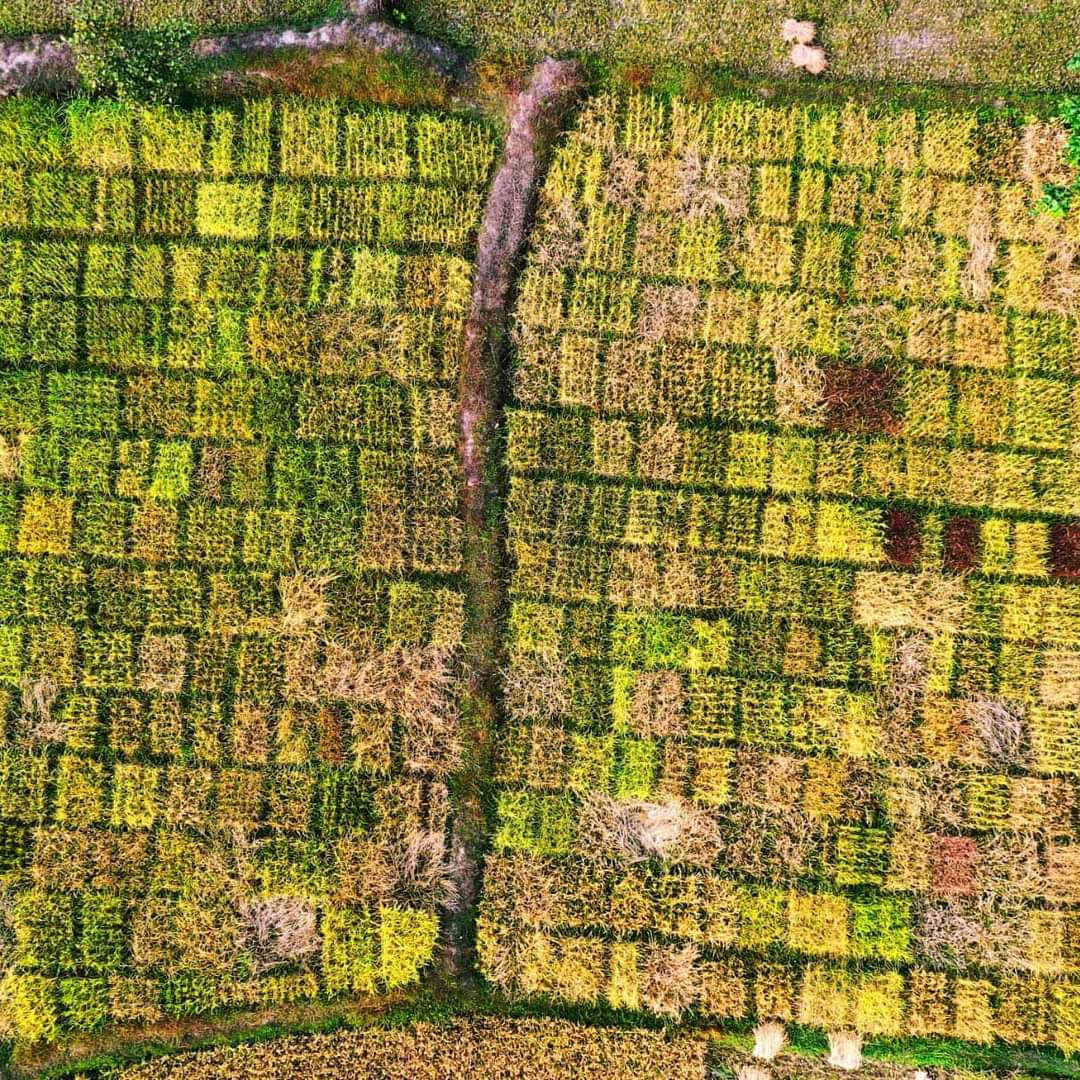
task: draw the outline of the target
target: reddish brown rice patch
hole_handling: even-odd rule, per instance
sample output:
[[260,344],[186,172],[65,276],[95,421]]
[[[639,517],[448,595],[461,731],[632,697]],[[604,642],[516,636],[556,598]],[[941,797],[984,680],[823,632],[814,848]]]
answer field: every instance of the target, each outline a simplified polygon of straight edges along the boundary
[[945,524],[943,538],[943,561],[945,568],[957,572],[968,571],[978,564],[981,553],[981,533],[979,523],[976,519],[965,517],[954,517]]
[[885,533],[884,546],[887,557],[894,563],[904,566],[911,566],[919,560],[922,550],[921,520],[918,514],[910,510],[896,508],[887,511],[885,519]]
[[1067,579],[1080,579],[1080,522],[1052,524],[1050,528],[1050,560],[1052,571],[1056,576]]
[[931,891],[938,896],[969,896],[978,892],[978,850],[975,840],[969,837],[951,836],[940,836],[934,838],[930,854]]
[[900,431],[900,419],[897,409],[896,378],[893,372],[864,366],[837,364],[824,368],[825,386],[823,398],[826,426],[831,429],[853,433],[885,433],[895,435]]

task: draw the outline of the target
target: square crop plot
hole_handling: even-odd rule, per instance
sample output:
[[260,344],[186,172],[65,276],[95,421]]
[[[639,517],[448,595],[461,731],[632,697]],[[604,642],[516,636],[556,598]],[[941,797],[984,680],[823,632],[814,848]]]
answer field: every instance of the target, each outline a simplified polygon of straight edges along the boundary
[[589,103],[554,155],[520,285],[508,430],[510,591],[505,731],[498,758],[497,831],[485,878],[479,945],[486,977],[516,991],[679,1016],[777,1018],[884,1035],[913,1034],[1080,1045],[1077,778],[1080,774],[1080,494],[1076,218],[1054,219],[1031,212],[1040,192],[1023,176],[1023,122],[959,111],[770,103],[728,96],[705,102],[602,95]]
[[0,631],[0,872],[12,915],[15,969],[3,995],[4,1027],[27,1043],[120,1021],[151,1021],[240,1004],[265,1005],[344,993],[376,993],[414,982],[433,955],[445,891],[447,780],[459,762],[458,701],[463,610],[457,403],[459,357],[471,289],[473,243],[496,142],[484,126],[449,115],[264,100],[188,112],[21,100],[0,105]]

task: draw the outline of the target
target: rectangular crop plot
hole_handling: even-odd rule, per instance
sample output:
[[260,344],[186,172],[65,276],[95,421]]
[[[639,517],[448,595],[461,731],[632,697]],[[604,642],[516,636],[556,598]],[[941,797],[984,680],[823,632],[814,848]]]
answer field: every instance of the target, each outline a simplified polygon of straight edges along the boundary
[[0,873],[11,902],[16,966],[2,1005],[19,1041],[40,1041],[114,1021],[151,1021],[240,1004],[271,1004],[345,992],[374,992],[411,983],[432,957],[443,899],[447,780],[458,763],[458,662],[463,620],[456,381],[482,191],[496,146],[484,127],[454,117],[262,100],[231,108],[179,112],[19,101],[0,106]]
[[[488,979],[521,992],[680,1016],[780,1018],[831,1029],[1080,1045],[1080,839],[1075,828],[1080,749],[1080,570],[1076,220],[1040,216],[1019,122],[958,111],[769,104],[732,97],[704,103],[616,96],[593,98],[554,156],[519,291],[512,406],[508,418],[510,592],[507,724],[498,758],[497,822],[480,919],[480,955]],[[42,507],[41,543],[64,530],[61,507]]]

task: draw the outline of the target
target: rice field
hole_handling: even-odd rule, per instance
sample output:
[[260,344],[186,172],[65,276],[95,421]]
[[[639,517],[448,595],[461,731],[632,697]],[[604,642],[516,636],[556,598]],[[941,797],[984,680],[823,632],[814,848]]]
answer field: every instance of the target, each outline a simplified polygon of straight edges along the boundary
[[1080,624],[1077,431],[1077,221],[1034,214],[1051,127],[961,110],[778,105],[733,96],[708,103],[614,94],[590,100],[553,159],[520,287],[508,428],[510,589],[505,727],[497,769],[497,817],[479,922],[482,971],[510,992],[645,1011],[670,1020],[782,1019],[827,1030],[1080,1046],[1080,851],[1076,831]]
[[235,108],[177,111],[11,101],[0,107],[0,685],[0,869],[10,961],[1,989],[4,1030],[22,1045],[122,1022],[150,1023],[237,1005],[270,1005],[348,993],[374,994],[412,984],[432,957],[448,883],[444,852],[449,779],[458,763],[459,650],[463,623],[455,381],[481,195],[496,145],[487,129],[452,116],[262,98]]
[[[608,91],[585,98],[552,153],[514,295],[507,396],[495,437],[506,488],[483,528],[505,533],[508,562],[497,722],[490,731],[466,691],[478,610],[471,568],[492,553],[462,524],[464,372],[478,233],[501,140],[475,115],[270,97],[184,110],[27,99],[0,102],[0,1037],[22,1052],[127,1030],[151,1033],[228,1010],[390,1004],[447,1010],[432,1023],[304,1037],[141,1064],[124,1076],[298,1075],[315,1067],[369,1076],[534,1075],[717,1075],[786,1080],[859,1063],[863,1041],[904,1040],[939,1061],[1047,1047],[1042,1062],[1080,1051],[1080,736],[1080,214],[1037,211],[1044,183],[1065,184],[1062,126],[1014,111],[718,93],[706,99]],[[479,905],[472,912],[452,829],[491,786]],[[481,988],[452,982],[438,966],[448,924],[474,915]],[[536,1014],[450,1020],[456,1008]],[[899,1063],[868,1070],[883,1080],[911,1079]]]

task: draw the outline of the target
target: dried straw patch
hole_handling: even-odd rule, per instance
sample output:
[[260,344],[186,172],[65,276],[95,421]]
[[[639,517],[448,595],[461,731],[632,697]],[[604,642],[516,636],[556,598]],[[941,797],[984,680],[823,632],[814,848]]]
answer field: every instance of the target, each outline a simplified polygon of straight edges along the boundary
[[262,973],[281,966],[304,962],[318,953],[322,943],[317,927],[317,913],[315,907],[303,899],[295,896],[275,896],[242,901],[240,907],[240,929],[241,943],[251,960],[255,973]]
[[699,291],[691,285],[648,285],[643,289],[639,319],[639,331],[644,339],[651,342],[676,339],[684,339],[692,337],[701,302]]
[[754,1030],[754,1044],[752,1052],[754,1057],[770,1062],[782,1052],[787,1043],[787,1037],[784,1025],[776,1021],[771,1021],[758,1025]]
[[715,821],[707,812],[679,799],[671,799],[658,803],[635,800],[617,800],[599,792],[589,792],[582,800],[578,821],[578,847],[582,855],[608,857],[631,863],[659,860],[705,866],[711,865],[719,853],[719,835]]
[[1040,703],[1053,707],[1068,707],[1080,705],[1080,653],[1068,651],[1048,651],[1043,657],[1039,689]]
[[4,436],[0,436],[0,480],[7,481],[14,481],[19,473],[24,445],[27,437],[23,435],[17,439]]
[[1080,242],[1059,231],[1047,244],[1045,252],[1046,272],[1041,285],[1039,310],[1073,317],[1080,308]]
[[64,741],[65,736],[64,721],[52,715],[52,709],[60,693],[59,685],[52,676],[46,675],[36,679],[25,676],[20,680],[21,700],[20,729],[24,738],[29,743]]
[[547,720],[568,715],[571,707],[567,661],[561,656],[540,657],[522,656],[515,658],[503,674],[504,697],[508,716],[519,721]]
[[739,1067],[736,1073],[736,1080],[772,1080],[772,1075],[769,1070],[760,1066],[748,1064],[744,1064]]
[[1068,132],[1061,120],[1056,118],[1046,121],[1036,121],[1025,126],[1020,139],[1020,166],[1023,177],[1030,187],[1034,200],[1042,196],[1044,184],[1069,185],[1073,179],[1072,170],[1066,161],[1065,150],[1068,138]]
[[886,682],[880,696],[884,730],[885,748],[890,758],[897,761],[907,760],[917,752],[918,746],[915,736],[915,723],[926,695],[930,658],[930,639],[924,632],[898,632],[891,640]]
[[983,929],[979,920],[969,906],[957,901],[927,905],[918,918],[915,938],[917,951],[924,961],[934,967],[949,970],[962,970],[975,962],[980,952],[983,938]]
[[297,569],[293,573],[281,576],[278,581],[281,610],[280,627],[282,633],[289,635],[305,634],[320,630],[325,624],[330,612],[330,602],[326,592],[337,577],[331,573],[319,573]]
[[645,174],[639,159],[634,155],[627,153],[619,153],[614,155],[608,167],[600,192],[606,202],[627,210],[635,210],[639,208],[644,187]]
[[828,1038],[830,1051],[828,1059],[829,1064],[835,1068],[847,1071],[857,1070],[862,1064],[862,1050],[863,1038],[861,1034],[848,1030],[828,1033]]
[[775,402],[778,421],[785,424],[816,426],[822,424],[825,414],[826,375],[811,353],[794,352],[776,346],[773,350],[775,377]]
[[537,223],[537,237],[535,250],[532,257],[540,266],[559,270],[579,262],[584,250],[585,227],[580,214],[572,199],[566,198],[545,209]]
[[663,945],[653,945],[646,954],[641,981],[641,999],[647,1008],[658,1015],[677,1020],[692,1008],[698,997],[696,966],[699,956],[699,949],[693,945],[679,947]]
[[929,572],[912,575],[877,571],[859,571],[855,577],[854,604],[854,619],[862,625],[882,630],[917,630],[931,635],[957,632],[965,616],[967,601],[966,589],[962,578],[948,578]]
[[679,196],[683,212],[689,220],[695,220],[707,217],[718,210],[729,220],[745,218],[749,212],[751,183],[749,166],[727,164],[714,157],[704,157],[695,150],[684,155],[678,174]]
[[1027,734],[1022,705],[999,698],[981,696],[965,704],[965,720],[980,739],[985,753],[992,763],[1006,767],[1023,765],[1027,757]]
[[404,747],[407,767],[419,771],[429,771],[439,776],[452,772],[461,761],[454,700],[456,681],[450,651],[444,648],[395,645],[364,656],[342,645],[332,642],[327,644],[325,662],[318,681],[325,696],[358,704],[379,706],[399,717],[405,726]]
[[973,204],[967,234],[969,253],[961,278],[962,291],[967,300],[982,304],[990,299],[993,283],[992,269],[997,257],[997,242],[995,220],[996,205],[993,189],[980,186]]

